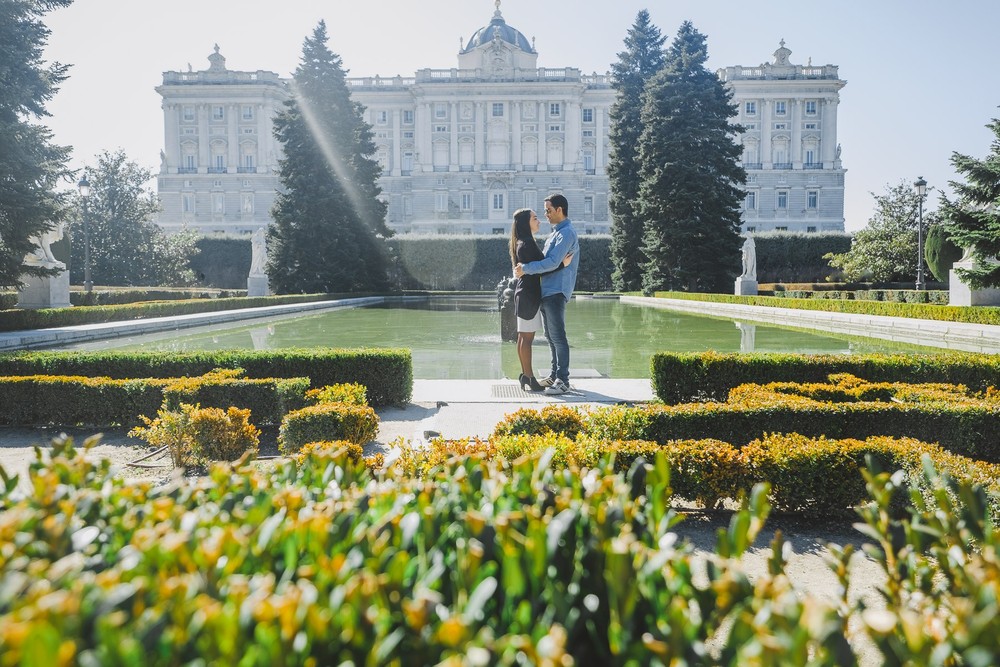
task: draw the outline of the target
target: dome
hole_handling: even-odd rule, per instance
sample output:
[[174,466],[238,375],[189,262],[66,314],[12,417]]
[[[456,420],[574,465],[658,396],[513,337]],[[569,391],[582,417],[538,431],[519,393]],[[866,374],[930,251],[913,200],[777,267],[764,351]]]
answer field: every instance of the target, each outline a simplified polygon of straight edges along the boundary
[[479,47],[490,43],[495,37],[510,44],[527,53],[535,53],[534,49],[526,37],[518,30],[506,24],[501,14],[498,1],[496,10],[490,23],[486,26],[481,28],[474,33],[461,53],[467,53]]

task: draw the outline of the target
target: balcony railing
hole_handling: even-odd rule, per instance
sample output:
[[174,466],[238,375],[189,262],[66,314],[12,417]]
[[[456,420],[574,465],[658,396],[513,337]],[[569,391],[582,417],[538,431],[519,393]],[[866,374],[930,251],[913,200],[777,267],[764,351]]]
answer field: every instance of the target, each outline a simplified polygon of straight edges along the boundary
[[177,173],[180,174],[196,174],[198,171],[197,167],[179,167]]
[[803,169],[823,169],[823,163],[803,163]]
[[775,162],[777,163],[773,163],[773,169],[778,170],[788,170],[792,169],[792,163],[788,162],[779,163]]
[[257,173],[257,168],[255,167],[238,167],[237,169],[237,173]]
[[743,165],[744,169],[753,170],[758,170],[762,169],[762,165],[759,161],[754,163],[744,163]]
[[209,167],[207,172],[211,174],[222,174],[227,173],[227,167]]

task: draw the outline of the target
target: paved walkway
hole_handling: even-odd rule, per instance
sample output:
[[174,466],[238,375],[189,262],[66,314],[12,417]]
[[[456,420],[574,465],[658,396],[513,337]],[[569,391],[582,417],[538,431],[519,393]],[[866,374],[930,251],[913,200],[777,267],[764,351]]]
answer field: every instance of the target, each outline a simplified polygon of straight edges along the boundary
[[382,408],[378,410],[380,419],[379,444],[386,445],[400,437],[416,441],[426,440],[439,435],[446,438],[487,437],[505,416],[522,408],[540,409],[546,405],[566,404],[576,407],[639,403],[655,400],[649,379],[625,379],[583,378],[575,381],[571,371],[571,391],[559,396],[548,396],[540,393],[523,391],[514,380],[415,380],[412,401],[403,408]]

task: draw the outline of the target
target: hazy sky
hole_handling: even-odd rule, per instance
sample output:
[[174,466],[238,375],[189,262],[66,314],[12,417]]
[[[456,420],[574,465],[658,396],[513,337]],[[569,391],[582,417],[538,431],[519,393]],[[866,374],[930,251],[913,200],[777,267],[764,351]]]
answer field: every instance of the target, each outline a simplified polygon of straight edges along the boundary
[[[953,150],[984,158],[992,137],[985,124],[1000,115],[1000,3],[996,0],[908,0],[849,0],[789,3],[739,3],[728,0],[591,0],[505,0],[500,7],[506,22],[534,40],[541,67],[578,67],[586,73],[608,71],[638,11],[648,8],[653,23],[671,39],[684,19],[708,36],[709,67],[752,66],[769,60],[783,38],[795,64],[835,64],[847,85],[841,90],[838,130],[846,176],[846,228],[851,231],[864,227],[873,209],[870,192],[882,193],[886,185],[923,176],[931,187],[943,189],[956,177],[949,160]],[[93,164],[99,151],[123,148],[130,158],[156,171],[163,142],[163,119],[157,87],[164,71],[204,70],[217,42],[230,70],[265,70],[289,76],[298,64],[302,43],[321,18],[327,22],[330,48],[341,56],[350,76],[412,76],[416,69],[456,67],[459,45],[491,20],[494,0],[329,0],[322,2],[303,0],[77,0],[72,6],[50,13],[45,20],[52,32],[46,54],[48,60],[72,64],[70,76],[48,107],[56,142],[74,147],[73,167]]]

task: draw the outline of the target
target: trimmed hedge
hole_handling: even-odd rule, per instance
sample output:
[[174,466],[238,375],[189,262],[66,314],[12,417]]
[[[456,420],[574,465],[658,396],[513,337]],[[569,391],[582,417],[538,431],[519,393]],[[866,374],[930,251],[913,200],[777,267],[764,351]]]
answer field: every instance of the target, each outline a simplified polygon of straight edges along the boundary
[[651,357],[651,379],[655,395],[666,404],[674,404],[691,400],[725,400],[732,388],[747,383],[766,383],[779,381],[804,382],[825,382],[830,374],[847,373],[875,382],[904,382],[925,383],[934,382],[964,385],[975,391],[985,391],[989,386],[1000,387],[1000,356],[970,353],[945,353],[937,355],[814,355],[771,353],[705,353],[657,353]]
[[[806,387],[800,392],[788,382],[778,386],[750,384],[734,388],[727,403],[712,402],[632,407],[616,406],[595,410],[586,417],[585,432],[591,437],[608,440],[648,440],[661,443],[677,439],[715,438],[740,446],[768,433],[796,433],[811,437],[862,438],[877,436],[910,437],[939,444],[948,451],[988,462],[1000,462],[1000,403],[995,392],[979,397],[971,395],[962,387],[944,388],[932,385],[865,385],[854,388],[855,396],[842,386]],[[809,392],[822,395],[820,400],[808,397]]]
[[0,311],[0,331],[15,331],[152,318],[298,303],[307,303],[330,300],[339,296],[332,294],[315,294],[311,295],[287,295],[283,296],[194,299],[176,301],[161,301],[115,305],[27,310],[19,309]]
[[994,325],[1000,325],[1000,307],[986,306],[967,307],[942,305],[923,303],[900,303],[885,301],[859,301],[838,299],[788,298],[769,296],[744,296],[682,292],[656,292],[655,297],[719,303],[728,303],[757,306],[883,316]]
[[105,376],[113,378],[180,377],[203,375],[215,369],[243,369],[249,378],[278,378],[309,377],[313,387],[347,383],[357,383],[365,386],[368,401],[374,406],[406,404],[412,395],[413,378],[411,352],[407,349],[383,349],[369,348],[349,349],[315,348],[265,351],[231,350],[188,352],[58,352],[33,351],[0,354],[0,375],[62,375]]
[[241,378],[213,372],[200,377],[182,378],[113,379],[108,377],[54,376],[47,375],[0,377],[0,423],[7,425],[51,424],[62,426],[88,425],[105,426],[117,424],[132,426],[139,424],[142,416],[156,415],[161,406],[177,410],[182,402],[223,409],[233,406],[250,410],[257,424],[278,424],[286,413],[303,406],[309,382],[308,378]]
[[288,414],[282,419],[278,440],[279,450],[285,454],[294,454],[308,443],[327,441],[344,440],[357,444],[363,444],[375,438],[378,434],[379,420],[374,410],[369,406],[338,403],[323,403],[303,408]]
[[898,303],[925,303],[941,305],[948,305],[951,294],[946,290],[883,289],[839,290],[801,290],[787,289],[785,290],[774,290],[769,296],[788,299],[821,299],[867,301],[880,301]]

